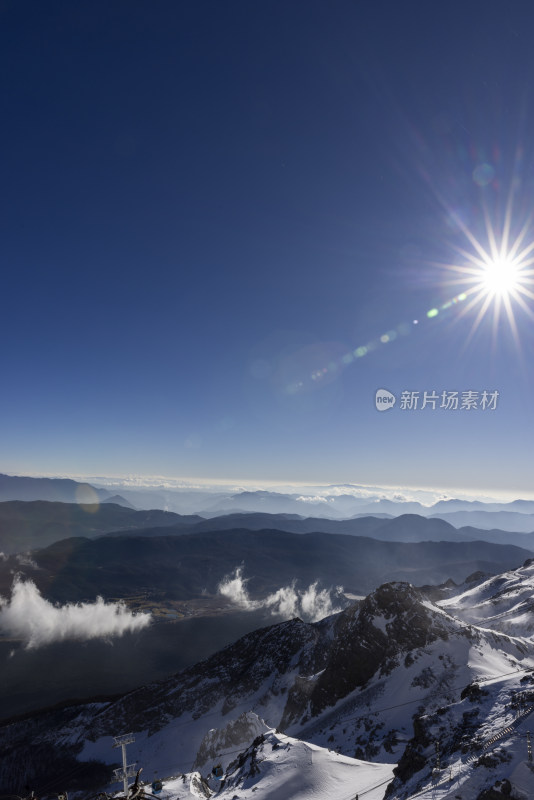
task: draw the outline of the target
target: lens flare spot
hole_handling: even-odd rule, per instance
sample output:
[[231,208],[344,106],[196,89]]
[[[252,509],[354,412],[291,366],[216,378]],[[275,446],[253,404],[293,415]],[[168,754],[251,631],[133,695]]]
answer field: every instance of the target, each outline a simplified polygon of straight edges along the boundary
[[480,163],[473,171],[473,180],[477,185],[482,187],[486,186],[492,182],[495,176],[495,171],[494,167],[490,164],[486,163]]
[[96,513],[99,508],[99,499],[97,494],[93,487],[87,484],[80,484],[76,489],[76,502],[81,506],[83,510],[89,513]]
[[432,318],[438,315],[439,311],[437,308],[433,308],[427,312],[427,316],[428,318]]

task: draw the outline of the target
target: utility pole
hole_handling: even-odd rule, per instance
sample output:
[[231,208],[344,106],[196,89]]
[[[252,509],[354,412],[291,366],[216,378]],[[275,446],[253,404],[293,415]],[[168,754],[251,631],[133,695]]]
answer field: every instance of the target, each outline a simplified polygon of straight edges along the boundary
[[121,747],[122,751],[122,760],[123,764],[122,768],[114,769],[114,775],[117,782],[123,781],[124,797],[128,798],[128,778],[133,777],[136,773],[135,764],[127,765],[126,752],[126,746],[136,741],[132,733],[117,737],[114,737],[114,741],[113,748]]

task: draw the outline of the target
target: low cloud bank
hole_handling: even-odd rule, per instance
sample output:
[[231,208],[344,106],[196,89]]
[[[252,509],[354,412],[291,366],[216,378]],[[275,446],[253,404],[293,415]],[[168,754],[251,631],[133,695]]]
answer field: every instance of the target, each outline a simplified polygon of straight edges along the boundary
[[40,569],[36,562],[32,559],[29,553],[23,554],[16,554],[15,559],[19,565],[25,567],[29,567],[36,570]]
[[122,602],[114,603],[107,603],[99,596],[94,603],[69,603],[61,606],[57,606],[44,599],[34,583],[17,578],[14,582],[10,600],[0,596],[0,634],[23,640],[27,650],[66,640],[85,640],[123,635],[126,631],[136,631],[144,628],[151,623],[151,614],[133,614]]
[[234,573],[224,578],[218,586],[218,593],[244,609],[252,611],[262,609],[270,610],[273,615],[282,616],[289,619],[297,616],[307,621],[315,622],[325,617],[343,610],[343,605],[339,602],[343,588],[317,590],[318,582],[313,583],[305,590],[296,589],[294,582],[261,600],[251,600],[246,587],[247,580],[242,577],[242,567],[235,569]]

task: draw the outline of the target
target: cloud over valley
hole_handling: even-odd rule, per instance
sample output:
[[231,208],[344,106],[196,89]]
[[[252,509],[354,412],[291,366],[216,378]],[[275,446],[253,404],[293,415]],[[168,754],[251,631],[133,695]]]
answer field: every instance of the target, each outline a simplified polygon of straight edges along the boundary
[[152,617],[144,613],[134,614],[121,602],[107,603],[99,596],[94,603],[69,603],[62,605],[54,605],[43,597],[35,584],[31,581],[18,578],[13,583],[10,598],[0,597],[0,635],[21,639],[27,649],[33,649],[56,642],[71,640],[84,640],[120,636],[129,631],[138,631],[149,625]]
[[318,590],[318,582],[311,584],[308,588],[303,590],[297,589],[294,583],[281,588],[275,592],[260,600],[252,600],[247,589],[247,579],[243,579],[242,568],[238,566],[232,574],[225,577],[218,586],[218,593],[227,598],[240,607],[246,610],[254,611],[262,609],[269,610],[275,616],[281,616],[288,619],[298,616],[306,621],[314,622],[342,610],[344,606],[340,600],[342,588]]

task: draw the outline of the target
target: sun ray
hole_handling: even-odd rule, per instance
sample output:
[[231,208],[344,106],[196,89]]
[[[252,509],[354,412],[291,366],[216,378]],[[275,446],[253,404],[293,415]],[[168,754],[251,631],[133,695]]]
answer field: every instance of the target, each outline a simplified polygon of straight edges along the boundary
[[497,298],[494,304],[493,316],[492,325],[492,342],[494,347],[496,343],[499,325],[499,319],[500,321],[502,303],[500,298]]
[[[516,258],[516,254],[524,239],[530,227],[531,223],[531,218],[527,219],[522,228],[511,247],[509,251],[510,258]],[[532,248],[532,244],[528,246]],[[521,258],[521,253],[518,257]]]
[[470,333],[466,342],[466,346],[470,342],[480,325],[491,303],[491,297],[487,296],[484,300],[482,305],[479,310],[471,329]]
[[522,251],[521,251],[517,257],[511,253],[511,257],[515,258],[523,264],[526,257],[526,256],[534,250],[534,242],[532,242]]
[[[480,301],[480,292],[473,298],[472,298],[470,302],[465,305],[462,309],[459,314],[459,319],[469,314],[469,312],[477,306]],[[474,293],[477,290],[474,288],[467,291],[466,294]]]
[[484,207],[484,215],[486,230],[490,250],[490,254],[486,253],[485,262],[487,263],[491,261],[496,262],[500,257],[499,249],[498,247],[494,229],[490,220],[488,211],[486,207]]
[[519,334],[515,317],[511,304],[509,295],[505,295],[502,299],[508,320],[517,349],[521,350]]
[[[525,302],[522,297],[518,294],[513,297],[527,315],[534,319],[534,312]],[[534,293],[528,291],[528,296],[534,300]],[[526,294],[526,292],[522,292]]]
[[511,227],[513,202],[513,183],[508,196],[508,197],[503,228],[501,247],[501,251],[503,254],[509,252],[510,257],[511,256],[508,245]]

